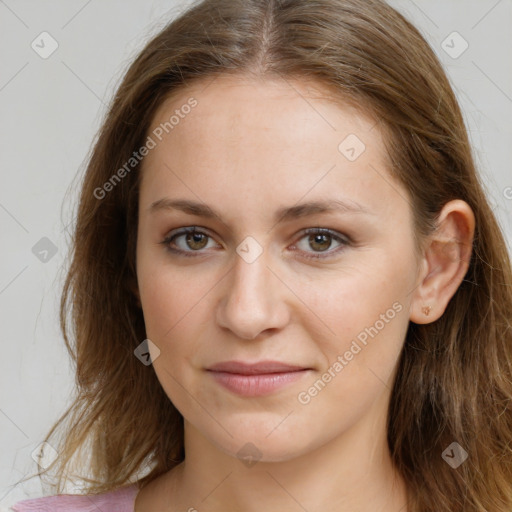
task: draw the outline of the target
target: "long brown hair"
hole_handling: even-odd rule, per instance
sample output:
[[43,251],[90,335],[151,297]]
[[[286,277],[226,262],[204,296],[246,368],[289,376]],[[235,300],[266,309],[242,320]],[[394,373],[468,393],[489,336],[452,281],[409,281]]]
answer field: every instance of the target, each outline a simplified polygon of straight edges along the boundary
[[[148,43],[129,68],[115,96],[96,140],[83,181],[71,247],[69,268],[62,293],[60,317],[65,342],[76,366],[77,398],[45,438],[59,453],[57,461],[39,476],[55,471],[58,480],[54,487],[60,493],[63,480],[76,472],[87,493],[106,492],[136,480],[143,486],[183,461],[183,419],[163,390],[151,366],[144,366],[134,355],[134,349],[146,338],[143,318],[136,296],[135,256],[140,165],[136,165],[103,194],[98,192],[145,142],[154,113],[167,97],[195,81],[227,73],[243,73],[259,77],[309,77],[331,88],[342,101],[350,102],[376,119],[386,138],[391,173],[409,190],[418,238],[431,234],[442,206],[456,197],[469,203],[477,223],[468,272],[440,320],[426,325],[410,323],[400,359],[389,410],[388,441],[392,459],[407,485],[410,511],[512,511],[512,270],[503,235],[488,203],[475,164],[460,107],[438,59],[418,30],[395,10],[381,0],[206,0],[196,3],[168,25]],[[469,454],[467,460],[456,469],[443,461],[442,452],[455,441]],[[61,428],[64,434],[60,443],[51,441]]]

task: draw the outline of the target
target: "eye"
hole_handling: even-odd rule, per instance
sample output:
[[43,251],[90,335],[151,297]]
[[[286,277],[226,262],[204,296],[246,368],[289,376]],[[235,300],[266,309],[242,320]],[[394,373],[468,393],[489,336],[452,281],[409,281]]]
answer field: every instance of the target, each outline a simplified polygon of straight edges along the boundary
[[[304,232],[305,236],[301,237],[299,241],[306,240],[306,248],[304,249],[299,247],[301,251],[308,253],[307,247],[314,249],[313,254],[308,254],[304,257],[314,259],[329,258],[338,253],[351,243],[347,236],[342,236],[326,228],[310,228]],[[335,250],[328,251],[332,244],[332,240],[336,240],[339,244]],[[321,253],[326,253],[325,255]]]
[[[177,232],[169,234],[161,243],[165,245],[166,249],[173,253],[175,253],[186,256],[196,256],[192,253],[198,253],[207,246],[208,241],[211,237],[207,234],[197,228],[197,227],[192,226],[180,230]],[[181,243],[174,242],[181,239]],[[178,247],[173,247],[172,243]]]
[[[350,240],[347,236],[341,235],[326,228],[311,228],[304,231],[304,235],[298,241],[306,240],[306,247],[299,247],[300,252],[309,253],[304,257],[314,259],[318,259],[331,257],[344,249],[344,247],[350,245]],[[175,254],[191,257],[201,255],[203,249],[208,248],[208,240],[213,238],[212,237],[194,225],[171,233],[161,242],[167,250]],[[335,250],[328,250],[331,246],[333,240],[337,241],[339,245]],[[306,249],[308,247],[314,249],[312,254]],[[294,249],[301,244],[297,243],[291,248]]]

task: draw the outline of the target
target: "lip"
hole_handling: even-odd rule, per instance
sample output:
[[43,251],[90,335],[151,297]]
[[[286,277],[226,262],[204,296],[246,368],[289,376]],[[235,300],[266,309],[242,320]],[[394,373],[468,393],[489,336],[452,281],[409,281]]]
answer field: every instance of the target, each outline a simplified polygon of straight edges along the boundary
[[220,362],[206,369],[212,371],[223,372],[244,375],[252,375],[290,372],[308,369],[307,367],[289,364],[277,361],[266,360],[254,363],[248,363],[240,361],[232,361]]
[[282,388],[291,383],[303,378],[312,368],[302,366],[292,365],[277,361],[263,361],[255,363],[247,363],[239,361],[227,361],[210,366],[207,370],[215,381],[230,391],[238,395],[245,396],[260,396],[269,394]]

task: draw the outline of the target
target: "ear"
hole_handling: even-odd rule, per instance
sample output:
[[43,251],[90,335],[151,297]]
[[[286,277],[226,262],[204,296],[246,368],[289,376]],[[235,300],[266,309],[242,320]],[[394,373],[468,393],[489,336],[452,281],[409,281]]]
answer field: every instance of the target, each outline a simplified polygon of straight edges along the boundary
[[475,224],[475,220],[473,212],[467,203],[457,199],[446,203],[438,217],[436,230],[427,240],[421,262],[419,276],[419,283],[413,293],[410,310],[410,320],[418,324],[426,324],[441,318],[450,300],[456,292],[468,270],[472,251]]

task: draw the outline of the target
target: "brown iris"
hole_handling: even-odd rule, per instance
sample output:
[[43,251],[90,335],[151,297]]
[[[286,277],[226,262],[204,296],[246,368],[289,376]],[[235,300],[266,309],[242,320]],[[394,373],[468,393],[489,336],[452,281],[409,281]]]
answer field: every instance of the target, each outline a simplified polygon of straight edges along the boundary
[[196,232],[187,233],[186,238],[186,242],[188,246],[192,249],[196,249],[198,250],[203,248],[206,246],[208,237],[204,234]]
[[317,245],[317,248],[321,251],[327,250],[331,244],[330,235],[326,234],[314,234],[310,235],[308,240],[311,245],[312,248],[316,248],[313,246]]

